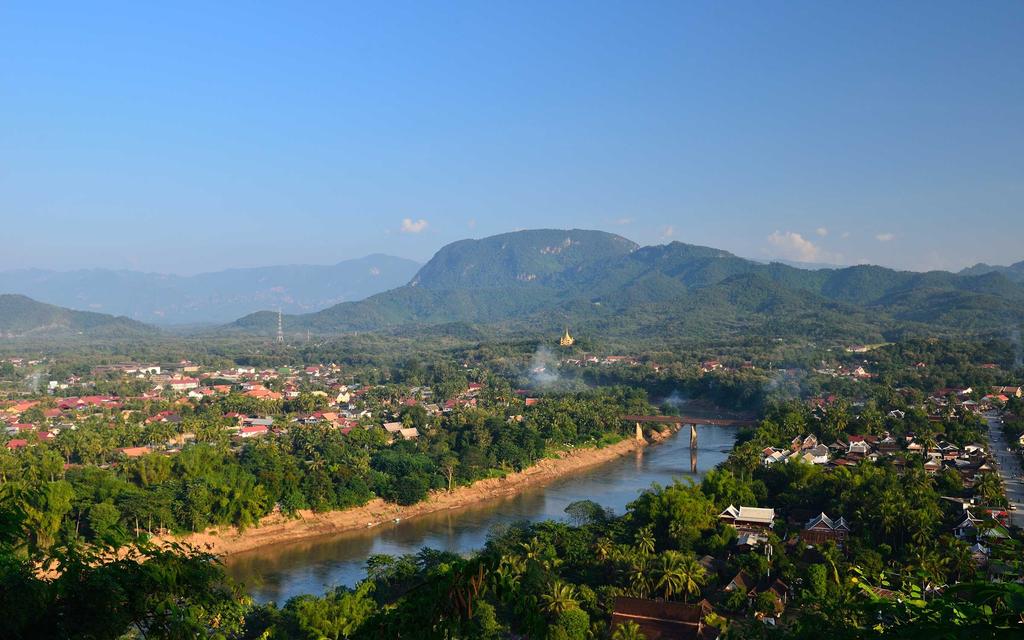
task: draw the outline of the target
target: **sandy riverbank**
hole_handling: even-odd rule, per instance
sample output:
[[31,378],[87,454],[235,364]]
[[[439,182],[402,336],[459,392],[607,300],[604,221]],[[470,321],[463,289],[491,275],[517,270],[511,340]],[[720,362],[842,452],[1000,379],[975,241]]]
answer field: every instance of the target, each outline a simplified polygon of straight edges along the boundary
[[[571,473],[618,458],[648,444],[631,438],[603,448],[576,449],[553,459],[546,459],[521,472],[512,473],[504,477],[478,481],[470,486],[459,487],[451,492],[441,491],[434,492],[425,500],[414,505],[402,506],[375,499],[362,506],[339,511],[320,513],[300,511],[294,519],[274,514],[264,518],[259,525],[241,532],[233,528],[218,528],[172,540],[193,545],[223,556],[239,553],[279,543],[373,527],[399,518],[403,520],[448,509],[455,509],[490,499],[511,495],[529,486],[546,482]],[[669,437],[670,431],[662,434],[654,433],[649,439],[659,441]]]

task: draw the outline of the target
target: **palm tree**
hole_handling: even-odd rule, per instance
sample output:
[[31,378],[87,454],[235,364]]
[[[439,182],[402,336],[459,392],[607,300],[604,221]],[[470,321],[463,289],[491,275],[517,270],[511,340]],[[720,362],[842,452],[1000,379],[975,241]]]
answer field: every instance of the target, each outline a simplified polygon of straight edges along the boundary
[[975,492],[983,498],[988,504],[1001,506],[1005,501],[1002,483],[999,478],[995,473],[987,472],[982,475],[975,487]]
[[682,577],[682,581],[681,590],[684,595],[684,602],[688,601],[690,595],[700,595],[700,587],[707,583],[707,571],[697,560],[694,556],[690,555],[684,559],[679,570]]
[[682,570],[684,559],[683,553],[676,551],[667,551],[662,555],[657,569],[658,577],[656,587],[662,589],[666,600],[671,600],[673,595],[677,594],[682,590],[687,577]]
[[638,556],[631,565],[628,571],[628,577],[630,586],[629,590],[631,595],[638,598],[644,598],[648,597],[653,587],[653,582],[650,569],[650,564],[647,558],[643,556]]
[[576,588],[572,585],[556,580],[550,586],[548,593],[542,595],[542,600],[545,612],[556,616],[570,609],[574,609],[578,607]]
[[614,544],[609,538],[601,537],[595,542],[595,552],[597,559],[603,562],[609,559],[615,551]]
[[508,601],[519,593],[522,577],[526,570],[526,562],[522,557],[515,555],[503,555],[499,561],[497,568],[492,575],[496,590],[503,602]]
[[324,458],[320,456],[318,452],[314,451],[311,457],[305,461],[307,468],[311,471],[315,471],[323,469],[326,466],[327,462]]
[[950,569],[955,574],[957,582],[961,581],[966,577],[971,578],[974,574],[976,569],[972,553],[968,545],[958,541],[949,551]]
[[654,552],[656,542],[653,532],[653,528],[651,525],[647,525],[639,530],[635,536],[635,543],[641,554],[649,555]]
[[912,562],[914,566],[920,573],[924,579],[924,584],[921,586],[927,586],[928,581],[934,584],[940,584],[944,581],[946,572],[946,566],[949,562],[948,558],[944,557],[935,551],[922,548],[918,548],[914,553]]
[[457,562],[453,569],[448,575],[448,592],[446,602],[449,624],[457,619],[462,620],[473,617],[473,604],[481,597],[486,585],[487,579],[484,563],[479,561]]
[[612,640],[646,640],[646,637],[641,630],[639,625],[631,619],[618,625],[612,635]]
[[819,545],[818,550],[828,565],[832,570],[832,576],[834,581],[837,586],[840,585],[840,579],[838,573],[838,569],[837,562],[840,558],[839,549],[833,544],[828,543],[821,545]]
[[534,537],[527,543],[520,543],[520,547],[523,551],[527,561],[533,561],[546,570],[550,570],[554,567],[560,564],[560,560],[554,554],[552,548],[540,541],[538,537]]

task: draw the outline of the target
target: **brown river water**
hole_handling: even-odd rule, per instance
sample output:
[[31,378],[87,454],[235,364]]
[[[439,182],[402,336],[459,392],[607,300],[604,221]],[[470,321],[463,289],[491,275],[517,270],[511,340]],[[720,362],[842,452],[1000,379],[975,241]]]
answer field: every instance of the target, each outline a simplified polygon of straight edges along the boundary
[[320,594],[337,585],[353,586],[365,576],[365,561],[372,554],[398,555],[417,552],[424,547],[466,553],[482,548],[492,528],[520,521],[566,520],[565,507],[578,500],[593,500],[621,515],[639,493],[653,484],[669,485],[675,478],[700,478],[702,474],[724,460],[732,448],[736,434],[735,428],[698,426],[698,449],[691,453],[688,428],[661,443],[638,450],[634,453],[543,484],[529,486],[517,495],[484,501],[474,506],[434,513],[364,531],[355,531],[270,546],[228,557],[225,562],[229,575],[243,584],[257,602],[274,601],[282,605],[289,598],[303,594]]

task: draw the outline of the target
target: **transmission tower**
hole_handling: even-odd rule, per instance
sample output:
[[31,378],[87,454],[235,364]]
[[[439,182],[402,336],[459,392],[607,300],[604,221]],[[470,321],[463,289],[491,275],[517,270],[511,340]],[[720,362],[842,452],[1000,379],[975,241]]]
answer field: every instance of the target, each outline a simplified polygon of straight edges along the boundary
[[283,322],[283,317],[281,309],[279,309],[278,316],[278,322],[276,339],[277,343],[282,344],[284,343]]

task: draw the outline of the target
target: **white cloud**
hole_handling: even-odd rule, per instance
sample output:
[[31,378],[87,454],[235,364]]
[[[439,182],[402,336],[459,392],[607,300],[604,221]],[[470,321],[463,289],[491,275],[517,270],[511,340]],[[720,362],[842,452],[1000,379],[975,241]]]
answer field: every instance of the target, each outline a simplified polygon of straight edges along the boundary
[[818,236],[823,237],[827,236],[829,232],[827,228],[825,227],[818,227],[815,232]]
[[622,217],[615,220],[615,224],[618,225],[623,226],[632,224],[634,222],[634,218],[630,217]]
[[883,242],[889,242],[895,238],[895,234],[888,232],[883,232],[885,233],[880,233],[875,236],[878,241]]
[[840,237],[843,239],[845,239],[849,238],[851,234],[850,233],[849,231],[843,231]]
[[404,218],[401,224],[400,231],[403,233],[418,234],[425,230],[429,223],[424,219],[414,220],[410,218]]
[[798,233],[789,231],[785,232],[775,231],[766,238],[780,257],[798,262],[834,262],[841,258],[822,249]]
[[675,231],[674,226],[668,225],[663,229],[662,236],[664,238],[669,238],[675,235]]
[[477,224],[477,222],[475,218],[470,218],[467,222],[467,226],[471,229],[475,229]]

